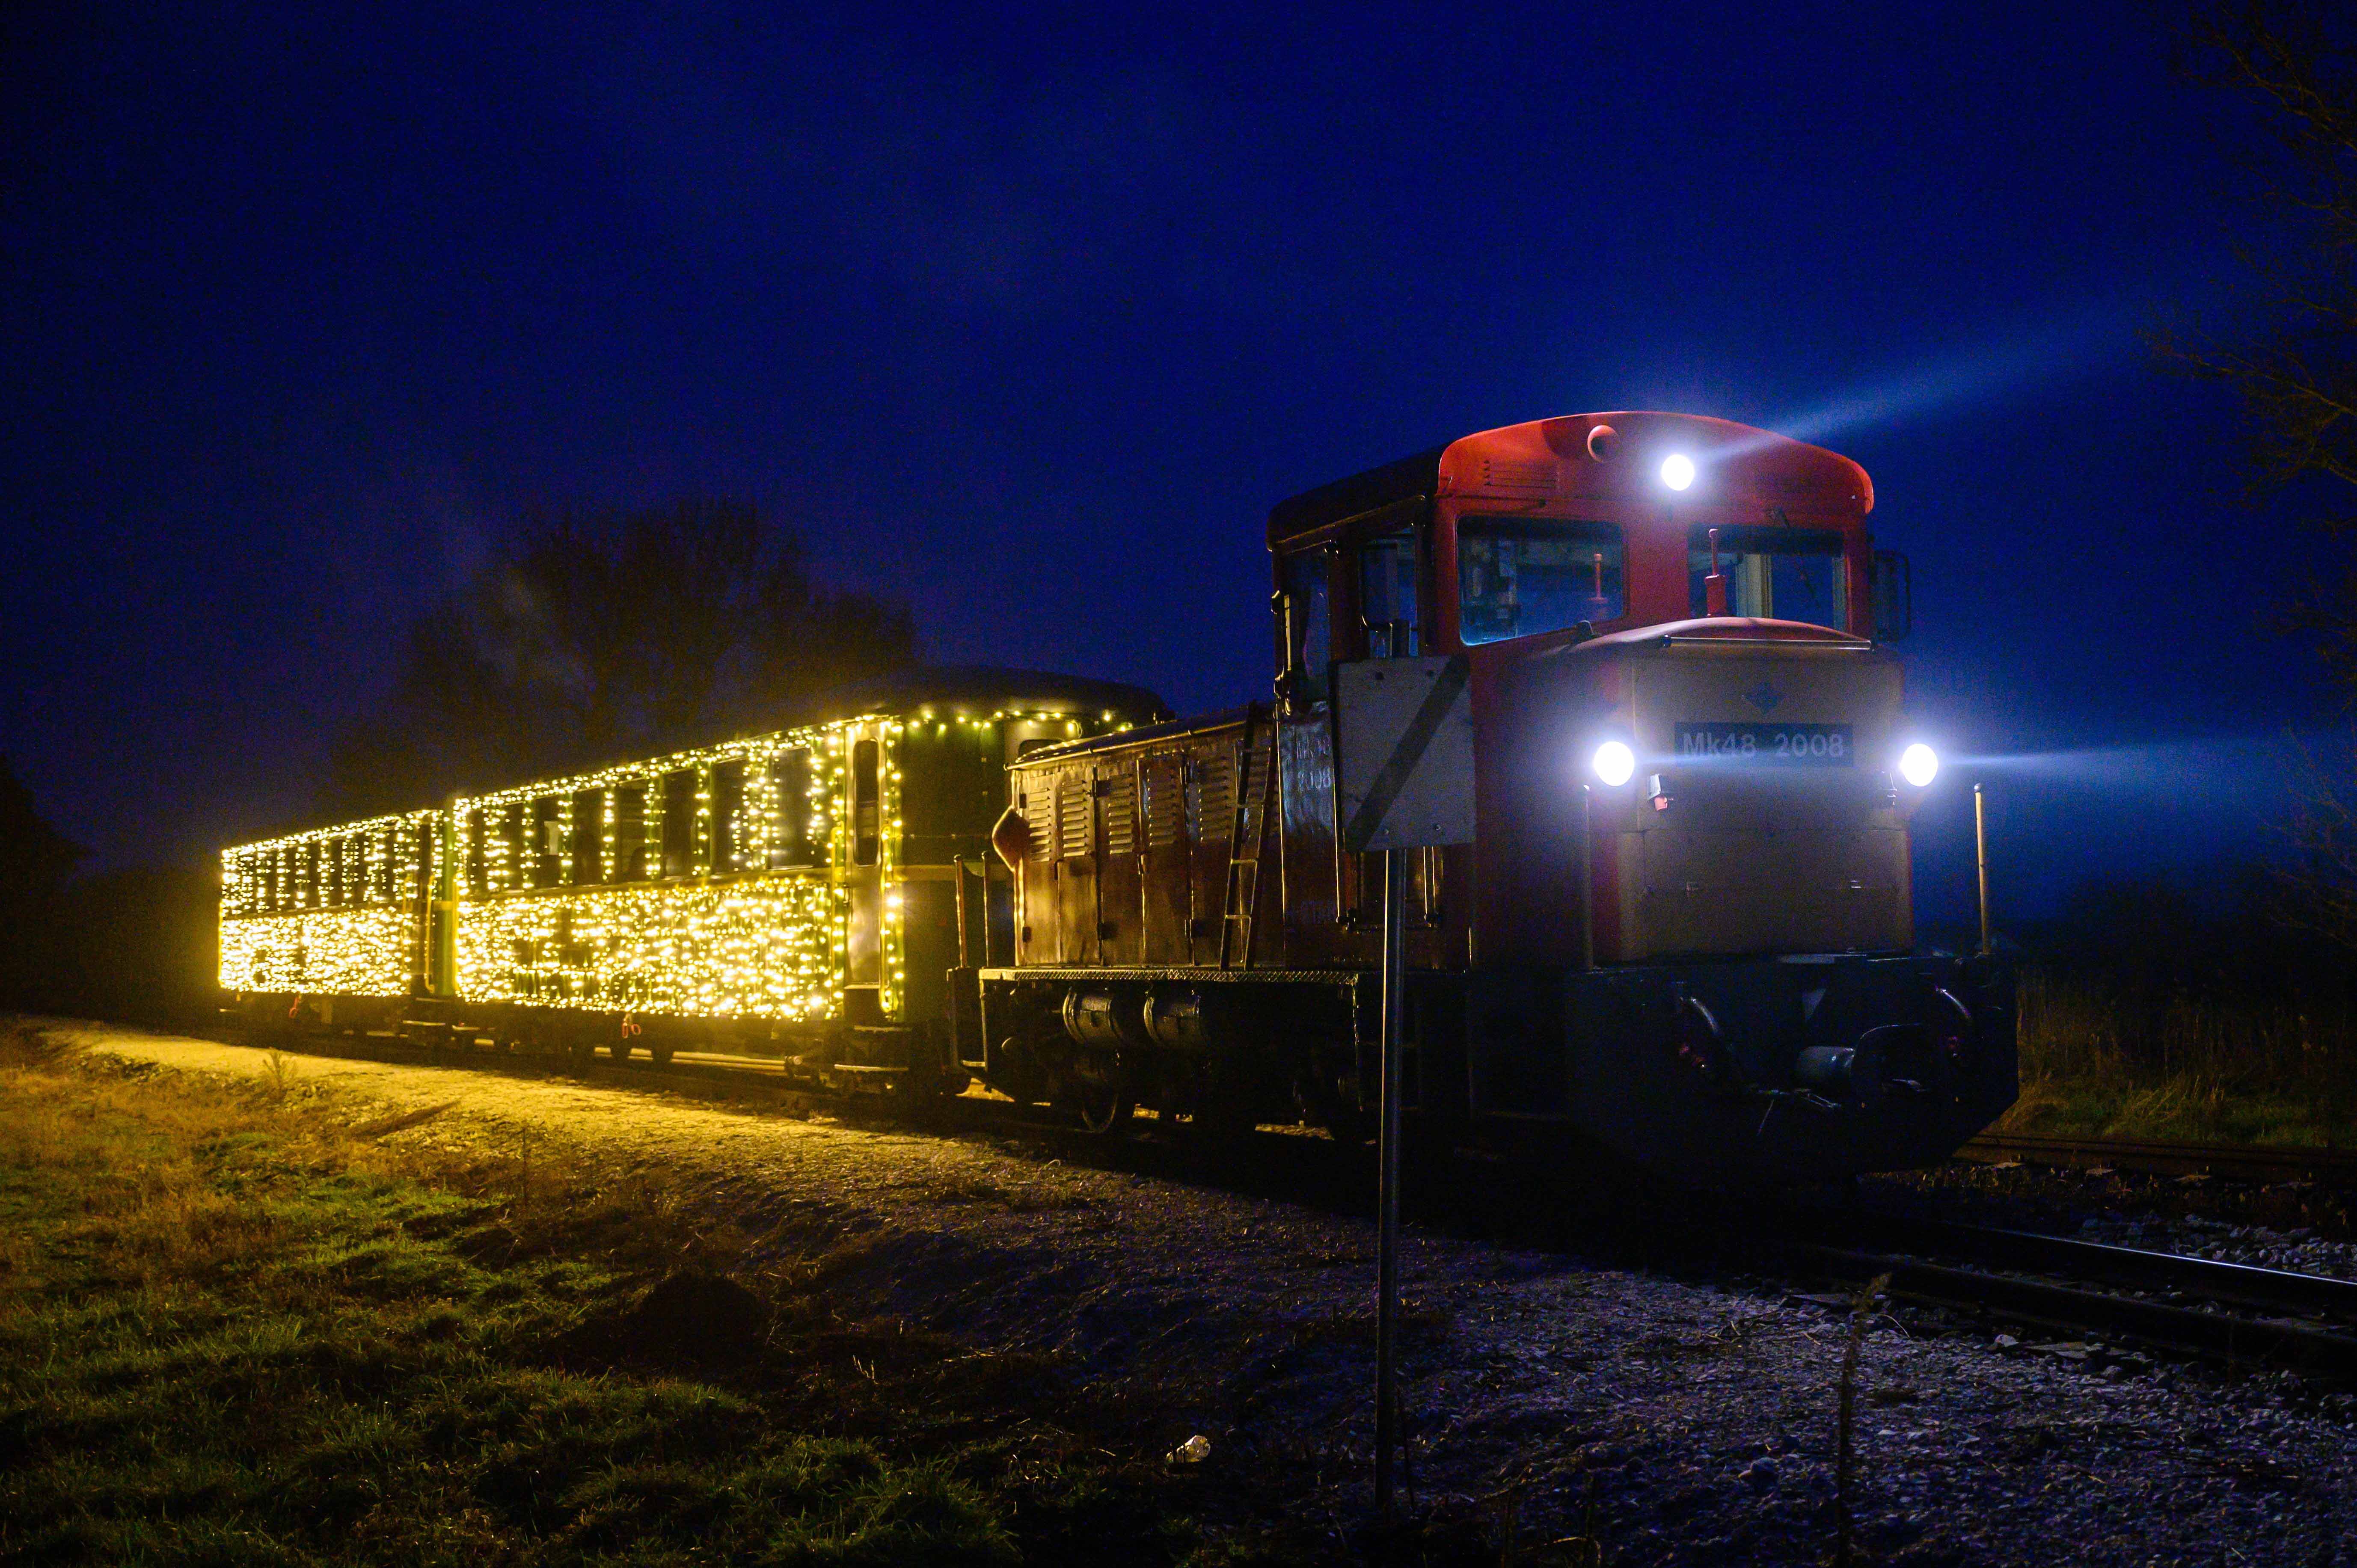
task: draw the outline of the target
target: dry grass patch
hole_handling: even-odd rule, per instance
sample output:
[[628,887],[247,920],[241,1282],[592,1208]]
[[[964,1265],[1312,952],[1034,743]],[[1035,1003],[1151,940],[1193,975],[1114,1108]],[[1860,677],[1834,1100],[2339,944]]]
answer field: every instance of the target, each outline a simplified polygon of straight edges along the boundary
[[794,1563],[1180,1562],[1196,1549],[1196,1532],[1174,1519],[1157,1449],[1098,1423],[1077,1370],[1045,1359],[977,1355],[945,1335],[839,1311],[828,1282],[860,1261],[861,1246],[816,1230],[747,1232],[699,1190],[659,1170],[620,1172],[553,1148],[404,1136],[449,1107],[362,1118],[291,1066],[241,1082],[128,1069],[9,1026],[0,1040],[0,1560],[47,1563]]

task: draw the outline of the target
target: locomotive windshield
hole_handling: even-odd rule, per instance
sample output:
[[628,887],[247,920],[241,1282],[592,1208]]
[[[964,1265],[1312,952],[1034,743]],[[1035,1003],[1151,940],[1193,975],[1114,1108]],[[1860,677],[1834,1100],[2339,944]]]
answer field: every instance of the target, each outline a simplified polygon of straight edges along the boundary
[[[1773,527],[1721,527],[1716,529],[1717,568],[1726,580],[1727,614],[1811,623],[1842,630],[1847,628],[1845,541],[1838,532]],[[1712,569],[1711,529],[1696,526],[1689,534],[1689,612],[1697,618],[1706,613],[1705,578]]]
[[1477,515],[1461,517],[1457,527],[1461,639],[1469,645],[1505,640],[1620,618],[1624,608],[1623,544],[1619,528],[1601,522]]

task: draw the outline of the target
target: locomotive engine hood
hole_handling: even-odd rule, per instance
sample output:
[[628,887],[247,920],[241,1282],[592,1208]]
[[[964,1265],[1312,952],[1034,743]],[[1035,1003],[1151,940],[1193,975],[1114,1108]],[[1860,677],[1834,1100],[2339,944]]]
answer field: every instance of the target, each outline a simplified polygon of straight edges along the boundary
[[[1583,897],[1593,914],[1596,962],[1802,951],[1896,951],[1912,941],[1906,820],[1920,795],[1899,780],[1893,765],[1907,738],[1900,661],[1867,639],[1805,623],[1720,617],[1645,628],[1545,651],[1501,673],[1484,725],[1499,760],[1484,870],[1501,886],[1485,925],[1485,950],[1544,962],[1573,960],[1564,940]],[[1634,765],[1619,778],[1598,773],[1594,759],[1609,742],[1626,746]]]

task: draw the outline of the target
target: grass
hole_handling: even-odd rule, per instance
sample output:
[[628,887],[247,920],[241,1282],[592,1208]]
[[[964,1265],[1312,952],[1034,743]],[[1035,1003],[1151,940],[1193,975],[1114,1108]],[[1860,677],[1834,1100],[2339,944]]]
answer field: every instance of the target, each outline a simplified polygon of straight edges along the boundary
[[2021,1095],[1999,1126],[2003,1131],[2279,1145],[2357,1147],[2357,1022],[2338,1007],[2294,993],[2278,999],[2205,997],[2183,993],[2129,999],[2092,982],[2033,970],[2022,975],[2019,1019]]
[[286,1064],[242,1086],[77,1058],[36,1034],[0,1026],[0,1561],[47,1563],[922,1563],[1180,1562],[1202,1544],[1177,1510],[1158,1455],[1092,1425],[1066,1368],[985,1356],[906,1325],[845,1318],[830,1304],[826,1282],[845,1262],[825,1236],[743,1235],[651,1178],[621,1179],[534,1146],[525,1196],[522,1155],[463,1154],[392,1136],[425,1114],[365,1121]]

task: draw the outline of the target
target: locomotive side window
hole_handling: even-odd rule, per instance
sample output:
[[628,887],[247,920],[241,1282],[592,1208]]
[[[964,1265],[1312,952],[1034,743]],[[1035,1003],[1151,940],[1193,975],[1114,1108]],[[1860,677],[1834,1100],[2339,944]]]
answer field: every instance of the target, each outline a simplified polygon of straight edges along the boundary
[[870,738],[855,743],[852,758],[854,865],[870,865],[877,863],[880,836],[879,743]]
[[1410,531],[1368,540],[1360,548],[1360,615],[1366,635],[1366,651],[1369,658],[1413,657],[1418,650],[1417,579],[1415,537]]
[[[1847,577],[1844,537],[1835,531],[1745,526],[1717,528],[1718,569],[1727,583],[1727,608],[1729,615],[1777,618],[1847,630]],[[1689,612],[1696,618],[1706,614],[1705,578],[1712,567],[1711,529],[1699,526],[1689,531]]]
[[813,842],[813,804],[811,799],[811,761],[808,748],[795,748],[774,758],[770,765],[773,806],[767,859],[771,868],[809,866],[819,863],[818,846]]
[[615,877],[617,881],[646,880],[648,870],[645,814],[647,788],[641,783],[620,786],[613,791]]
[[746,868],[749,863],[744,848],[744,789],[745,764],[739,759],[715,765],[711,773],[712,871],[724,874]]
[[696,775],[694,769],[681,769],[664,775],[662,779],[662,875],[665,876],[687,876],[696,872],[694,847]]
[[1566,629],[1583,622],[1599,624],[1620,618],[1625,610],[1623,543],[1620,528],[1600,522],[1476,515],[1460,518],[1458,530],[1458,569],[1460,600],[1460,637],[1469,645],[1499,641]]
[[1324,548],[1305,551],[1286,560],[1285,585],[1290,604],[1292,646],[1288,652],[1287,667],[1296,672],[1297,691],[1302,702],[1312,703],[1327,701],[1329,665],[1332,659],[1329,582],[1333,551]]

